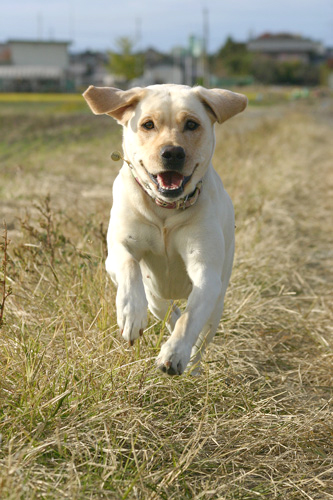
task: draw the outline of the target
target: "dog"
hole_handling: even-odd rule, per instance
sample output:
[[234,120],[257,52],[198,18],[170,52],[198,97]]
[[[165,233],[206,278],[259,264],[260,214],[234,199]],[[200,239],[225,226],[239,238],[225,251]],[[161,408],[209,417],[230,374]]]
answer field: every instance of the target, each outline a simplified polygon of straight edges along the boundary
[[[231,274],[234,252],[234,212],[232,202],[211,163],[215,145],[214,123],[222,123],[246,108],[247,96],[226,90],[168,84],[123,90],[114,88],[90,86],[83,95],[94,114],[110,114],[123,128],[123,165],[113,184],[113,203],[107,236],[108,252],[106,268],[117,288],[116,302],[117,322],[123,337],[131,345],[141,336],[147,325],[147,308],[159,321],[167,318],[166,323],[171,335],[161,349],[156,361],[159,369],[170,375],[181,375],[185,370],[198,374],[200,361],[205,348],[215,335],[223,312],[225,295]],[[187,305],[182,313],[173,301],[187,298]]]

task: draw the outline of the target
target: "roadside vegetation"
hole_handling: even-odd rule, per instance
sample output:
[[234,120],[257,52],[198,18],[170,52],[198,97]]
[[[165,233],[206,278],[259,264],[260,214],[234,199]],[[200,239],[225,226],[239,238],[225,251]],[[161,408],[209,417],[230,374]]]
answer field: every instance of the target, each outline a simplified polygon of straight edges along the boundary
[[284,85],[288,84],[306,86],[314,86],[327,81],[327,72],[329,68],[327,62],[322,61],[319,63],[316,59],[314,54],[311,54],[307,62],[300,59],[279,60],[261,53],[257,53],[249,51],[246,43],[237,42],[230,37],[228,37],[224,45],[214,54],[209,57],[211,66],[214,74],[221,77],[238,77],[246,75],[251,75],[255,81],[270,85]]
[[[115,317],[115,291],[104,270],[106,229],[112,200],[111,189],[118,166],[109,159],[110,152],[121,147],[121,130],[109,117],[93,117],[79,100],[60,100],[55,103],[25,101],[1,103],[0,184],[0,295],[1,313],[0,342],[0,499],[123,499],[328,500],[333,498],[333,432],[332,401],[333,380],[332,299],[333,258],[332,247],[332,102],[327,98],[311,102],[286,102],[269,106],[251,106],[244,114],[217,128],[217,146],[213,162],[235,204],[237,249],[233,273],[226,300],[225,313],[217,335],[208,350],[200,377],[186,376],[169,378],[157,371],[153,363],[168,332],[152,318],[142,339],[131,348],[120,338]],[[7,234],[1,220],[6,220]]]

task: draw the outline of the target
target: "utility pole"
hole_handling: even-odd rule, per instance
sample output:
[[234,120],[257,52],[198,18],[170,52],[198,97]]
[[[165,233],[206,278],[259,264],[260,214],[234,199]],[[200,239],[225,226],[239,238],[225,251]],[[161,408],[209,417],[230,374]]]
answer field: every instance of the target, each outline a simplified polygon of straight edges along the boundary
[[43,36],[43,16],[41,12],[39,12],[37,16],[37,38],[38,40],[42,40]]
[[68,10],[69,18],[68,17],[69,25],[69,40],[73,42],[74,42],[75,38],[75,12],[74,7],[73,0],[71,0],[69,4],[69,12]]
[[137,54],[136,61],[136,70],[138,74],[139,74],[143,73],[144,69],[143,64],[144,66],[143,57],[140,57],[140,53],[142,34],[142,19],[138,16],[135,20],[135,32],[134,45],[134,49]]
[[206,8],[203,8],[203,83],[205,87],[209,87],[210,85],[210,76],[208,56],[209,29],[208,7],[204,7]]
[[141,18],[137,17],[135,20],[135,43],[139,48],[141,40],[142,36],[142,22]]

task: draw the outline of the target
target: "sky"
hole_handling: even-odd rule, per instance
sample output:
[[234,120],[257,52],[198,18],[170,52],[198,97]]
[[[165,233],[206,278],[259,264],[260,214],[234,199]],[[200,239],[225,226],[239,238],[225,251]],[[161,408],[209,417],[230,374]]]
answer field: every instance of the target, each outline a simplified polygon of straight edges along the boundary
[[0,44],[11,39],[71,40],[70,50],[74,52],[86,50],[115,50],[117,38],[123,36],[130,37],[135,41],[137,50],[152,47],[165,52],[176,46],[187,46],[189,35],[203,36],[204,18],[208,27],[208,52],[216,52],[224,43],[227,36],[231,36],[237,41],[246,41],[265,32],[290,32],[320,41],[326,46],[333,47],[333,0],[137,0],[0,0]]

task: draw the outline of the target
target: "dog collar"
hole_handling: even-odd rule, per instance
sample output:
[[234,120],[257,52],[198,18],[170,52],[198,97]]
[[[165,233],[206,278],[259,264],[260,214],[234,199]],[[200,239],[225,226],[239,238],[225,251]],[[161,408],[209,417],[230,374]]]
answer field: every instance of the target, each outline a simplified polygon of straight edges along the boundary
[[167,202],[163,200],[158,197],[153,193],[149,184],[147,183],[142,183],[136,174],[135,170],[132,164],[127,160],[123,156],[120,152],[114,151],[111,155],[111,159],[115,161],[119,161],[121,159],[127,163],[133,176],[135,180],[141,188],[155,203],[157,205],[163,208],[172,209],[182,209],[184,210],[194,205],[198,198],[201,191],[202,185],[202,181],[198,182],[193,192],[183,198],[173,202]]

